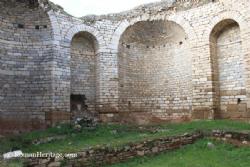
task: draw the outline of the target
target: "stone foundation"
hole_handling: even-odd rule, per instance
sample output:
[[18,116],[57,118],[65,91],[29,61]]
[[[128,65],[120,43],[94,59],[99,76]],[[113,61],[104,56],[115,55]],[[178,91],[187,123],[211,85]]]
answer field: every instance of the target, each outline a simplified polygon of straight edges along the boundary
[[[17,117],[16,118],[12,117],[0,117],[0,133],[3,134],[18,134],[20,133],[27,132],[35,130],[42,130],[46,128],[47,126],[44,121],[44,119],[32,119],[28,117],[27,118]],[[30,121],[27,121],[28,120]]]
[[184,111],[178,111],[180,112],[172,113],[166,113],[158,112],[160,113],[142,112],[128,112],[108,113],[100,113],[100,119],[104,122],[108,123],[109,122],[119,123],[130,124],[137,124],[142,125],[155,124],[168,123],[187,122],[192,120],[189,113],[187,113]]
[[82,151],[77,153],[78,157],[76,158],[61,158],[53,159],[55,158],[43,159],[29,159],[26,163],[30,166],[38,167],[42,166],[51,165],[55,165],[60,166],[62,160],[64,159],[67,163],[68,166],[81,167],[93,166],[100,167],[107,164],[113,164],[126,161],[133,158],[138,157],[150,155],[156,155],[162,152],[168,151],[172,151],[176,149],[179,149],[185,145],[192,144],[198,140],[205,137],[209,137],[215,139],[219,139],[228,142],[237,141],[237,145],[244,146],[249,146],[250,142],[250,134],[248,133],[232,132],[228,132],[224,131],[214,130],[213,132],[207,133],[198,132],[193,134],[187,134],[182,136],[170,137],[163,137],[158,139],[150,140],[146,140],[142,142],[128,144],[118,147],[112,147],[114,148],[104,146],[99,148],[93,148]]
[[[67,164],[71,166],[77,166],[81,167],[94,166],[98,167],[107,164],[112,164],[125,161],[132,158],[139,156],[152,155],[160,153],[169,150],[174,150],[182,147],[182,146],[194,143],[198,139],[202,138],[202,134],[196,133],[197,134],[186,135],[177,137],[159,138],[161,139],[149,140],[143,142],[127,144],[127,145],[115,148],[106,147],[89,149],[82,152],[77,152],[78,158],[66,158]],[[60,159],[31,159],[27,162],[27,166],[31,166],[38,167],[51,164],[56,164],[60,167]]]

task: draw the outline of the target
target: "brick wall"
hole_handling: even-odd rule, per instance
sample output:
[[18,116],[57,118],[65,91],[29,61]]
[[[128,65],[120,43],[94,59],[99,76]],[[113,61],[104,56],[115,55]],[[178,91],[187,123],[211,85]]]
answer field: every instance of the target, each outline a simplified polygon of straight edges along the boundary
[[[250,116],[249,106],[250,82],[250,51],[248,42],[250,38],[250,31],[249,26],[250,16],[249,12],[250,8],[248,0],[230,0],[216,1],[210,0],[164,1],[141,6],[132,10],[120,13],[101,16],[88,16],[81,18],[76,18],[69,15],[60,8],[50,3],[46,0],[39,1],[38,5],[31,5],[22,1],[14,1],[8,2],[4,0],[1,4],[0,34],[1,50],[0,84],[1,88],[0,101],[0,120],[5,126],[17,119],[21,121],[16,128],[25,124],[24,130],[28,127],[38,127],[37,122],[53,124],[47,115],[70,115],[70,96],[72,92],[86,94],[92,102],[88,106],[95,106],[103,121],[120,121],[133,120],[133,122],[145,123],[178,120],[199,119],[228,118],[249,120]],[[84,69],[86,55],[73,66],[71,57],[72,49],[72,39],[80,32],[86,32],[92,34],[96,41],[98,48],[95,48],[96,57],[95,68],[92,60],[88,59],[91,65]],[[164,30],[163,24],[168,23],[179,26],[166,33],[178,34],[183,31],[184,35],[174,41],[163,40],[164,32],[159,33],[158,30]],[[154,39],[146,43],[141,42],[151,39],[150,35],[158,36],[160,40]],[[217,30],[213,40],[211,40],[212,30]],[[232,26],[224,20],[231,20],[236,23]],[[85,75],[77,74],[73,72],[84,70]],[[89,68],[95,71],[95,78],[93,73],[88,73]],[[130,34],[130,29],[138,30]],[[86,53],[88,49],[83,49],[81,53]],[[142,21],[144,25],[137,27]],[[149,26],[153,21],[154,27]],[[52,119],[60,122],[64,120]],[[88,88],[85,84],[93,86]],[[128,43],[131,48],[126,48]]]
[[[180,26],[173,22],[155,21],[157,22],[140,22],[128,28],[120,40],[118,57],[119,67],[119,112],[151,112],[156,119],[169,120],[180,119],[180,117],[190,117],[191,111],[191,72],[191,58],[188,46],[188,39],[184,31]],[[152,119],[149,116],[148,119]]]
[[71,44],[71,95],[84,95],[86,99],[85,101],[86,107],[89,111],[95,111],[96,97],[96,53],[95,48],[96,46],[94,37],[90,36],[92,34],[80,33],[75,36],[74,37]]
[[215,85],[214,86],[214,90],[217,97],[214,102],[217,102],[215,116],[219,118],[227,118],[242,117],[241,114],[245,113],[247,108],[246,103],[246,98],[245,73],[245,68],[244,58],[242,52],[242,43],[239,25],[232,20],[227,20],[220,23],[216,26],[212,32],[210,39],[211,45],[211,56],[213,60],[212,64],[214,64],[213,72]]
[[48,15],[42,10],[36,7],[30,5],[25,2],[1,1],[0,4],[0,71],[0,131],[18,131],[19,129],[26,130],[41,128],[45,127],[44,118],[45,120],[45,112],[50,110],[52,103],[52,79],[51,75],[53,58],[52,35],[52,27]]

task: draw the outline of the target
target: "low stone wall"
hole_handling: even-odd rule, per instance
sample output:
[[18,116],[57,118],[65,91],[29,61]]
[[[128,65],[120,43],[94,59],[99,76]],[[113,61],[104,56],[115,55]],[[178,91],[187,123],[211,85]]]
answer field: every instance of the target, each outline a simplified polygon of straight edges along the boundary
[[99,148],[88,149],[77,153],[78,154],[77,158],[71,158],[57,159],[53,158],[47,159],[31,159],[27,162],[26,166],[32,167],[49,166],[60,166],[62,160],[66,161],[68,166],[73,166],[86,167],[95,166],[97,167],[102,166],[105,164],[112,164],[125,161],[138,156],[151,155],[160,153],[164,151],[177,149],[185,145],[192,144],[197,140],[203,138],[203,134],[198,132],[190,135],[189,134],[181,136],[175,137],[169,137],[156,139],[152,140],[148,140],[141,142],[128,144],[120,147],[112,147],[112,148],[108,146]]
[[250,133],[234,132],[218,131],[217,130],[212,132],[212,137],[224,139],[230,139],[245,142],[243,141],[249,142],[250,140]]
[[136,143],[132,143],[117,147],[106,146],[87,149],[77,153],[77,158],[57,158],[37,159],[39,158],[30,159],[27,161],[25,166],[32,167],[57,167],[61,166],[63,161],[67,163],[66,167],[100,167],[106,164],[113,164],[125,161],[132,158],[148,155],[154,155],[169,150],[174,150],[180,148],[185,145],[192,144],[198,140],[206,137],[210,137],[218,139],[222,139],[224,141],[228,141],[233,140],[238,141],[246,146],[250,141],[250,133],[235,132],[231,132],[216,130],[209,133],[201,132],[197,132],[192,134],[188,134],[180,136],[159,138]]

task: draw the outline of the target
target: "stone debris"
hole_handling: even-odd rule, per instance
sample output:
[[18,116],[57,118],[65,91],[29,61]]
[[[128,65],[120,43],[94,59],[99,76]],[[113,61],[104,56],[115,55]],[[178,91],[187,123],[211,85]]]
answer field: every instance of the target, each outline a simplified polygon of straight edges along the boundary
[[[215,130],[211,133],[206,133],[198,132],[191,134],[186,133],[185,135],[169,137],[164,137],[148,140],[146,140],[139,142],[128,143],[124,145],[120,146],[112,146],[108,144],[103,146],[90,147],[76,153],[78,157],[51,158],[46,159],[32,158],[29,159],[24,163],[28,166],[45,166],[50,164],[53,165],[58,164],[62,162],[67,162],[67,166],[73,166],[80,163],[82,167],[93,165],[93,162],[95,162],[97,166],[102,166],[106,164],[112,164],[122,162],[135,157],[140,156],[156,155],[162,152],[178,149],[185,145],[192,144],[198,140],[209,137],[210,138],[224,139],[225,134],[231,134],[233,139],[227,139],[227,142],[231,142],[228,140],[234,140],[241,143],[249,143],[250,138],[247,138],[243,141],[240,140],[246,137],[246,133],[236,132],[227,132]],[[217,148],[213,142],[207,142],[207,148],[212,149]]]
[[247,145],[248,143],[248,141],[242,141],[242,144]]
[[21,157],[23,154],[21,150],[17,150],[17,151],[10,152],[3,154],[3,158],[6,160],[10,159],[17,158]]
[[[94,165],[98,166],[102,166],[106,164],[112,164],[127,160],[139,156],[150,155],[157,154],[164,151],[177,149],[187,144],[191,144],[203,136],[199,133],[194,134],[189,134],[185,136],[170,137],[151,140],[146,140],[142,142],[127,144],[123,146],[118,147],[114,146],[106,146],[91,148],[89,148],[77,153],[78,156],[74,158],[65,158],[68,166],[74,166],[80,163],[82,167],[86,167]],[[44,165],[37,158],[30,158],[26,163],[27,167],[31,164],[34,166],[52,165],[56,165],[60,163],[62,159],[50,159],[49,164],[46,160]]]
[[37,145],[43,144],[59,140],[64,140],[66,137],[66,135],[61,135],[59,136],[54,136],[43,138],[37,139],[33,141],[32,140],[32,144]]
[[215,145],[213,143],[209,142],[208,141],[207,146],[209,149],[214,149],[215,147]]

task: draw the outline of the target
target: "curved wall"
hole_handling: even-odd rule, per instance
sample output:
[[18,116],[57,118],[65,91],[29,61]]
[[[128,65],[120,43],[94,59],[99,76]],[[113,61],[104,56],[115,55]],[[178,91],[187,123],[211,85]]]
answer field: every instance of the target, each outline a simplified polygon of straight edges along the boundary
[[1,1],[0,4],[0,126],[1,131],[27,131],[33,129],[45,128],[45,112],[50,110],[52,103],[52,81],[51,77],[52,69],[52,51],[52,31],[50,21],[47,14],[35,4],[29,4],[28,1]]
[[[230,0],[223,2],[216,0],[205,0],[194,2],[193,0],[179,1],[175,3],[167,2],[155,3],[141,6],[127,12],[102,16],[88,16],[81,18],[76,18],[69,15],[58,6],[51,3],[47,0],[1,0],[0,7],[0,134],[4,131],[13,132],[43,128],[47,125],[52,125],[58,122],[69,122],[71,114],[70,95],[80,95],[80,100],[84,99],[84,106],[93,111],[98,111],[100,119],[105,122],[120,122],[147,123],[166,121],[179,121],[194,119],[231,118],[245,120],[249,120],[250,116],[249,100],[250,90],[250,77],[249,73],[250,61],[249,41],[250,37],[249,21],[250,19],[249,4],[247,0],[238,1]],[[94,42],[98,39],[98,49],[97,54]],[[209,42],[209,35],[215,25],[215,29]],[[79,39],[72,37],[76,34],[80,35]],[[92,36],[87,35],[82,32],[90,32]],[[230,21],[218,23],[225,19]]]
[[143,21],[131,26],[125,31],[120,40],[118,57],[119,67],[119,112],[130,112],[139,123],[156,122],[162,120],[172,121],[189,119],[191,111],[192,84],[191,57],[188,47],[188,39],[182,27],[173,22],[165,21]]

